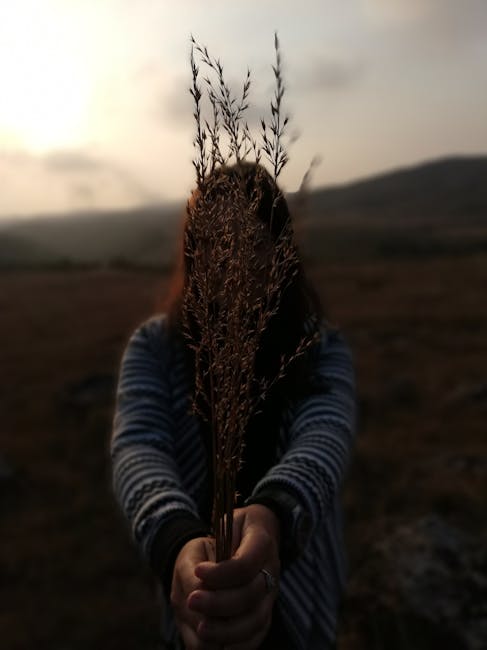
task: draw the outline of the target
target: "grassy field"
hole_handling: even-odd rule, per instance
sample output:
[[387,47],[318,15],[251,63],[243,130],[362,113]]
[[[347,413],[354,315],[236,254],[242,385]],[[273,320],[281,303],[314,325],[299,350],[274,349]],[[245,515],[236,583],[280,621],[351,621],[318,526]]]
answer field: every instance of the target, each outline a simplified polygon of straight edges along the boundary
[[[75,270],[65,271],[17,271],[0,273],[0,360],[2,371],[0,456],[6,466],[0,479],[0,646],[8,650],[149,650],[158,647],[158,611],[153,582],[137,555],[111,493],[108,448],[113,407],[113,383],[124,344],[135,326],[155,311],[159,299],[164,296],[166,279],[153,271]],[[355,351],[362,414],[356,452],[344,489],[347,523],[346,532],[351,571],[361,562],[371,544],[397,525],[433,511],[475,534],[487,531],[482,509],[486,495],[482,474],[448,462],[453,458],[486,459],[485,417],[487,400],[479,398],[487,384],[487,301],[487,254],[353,261],[314,267],[313,275],[333,320],[342,327]],[[341,649],[360,650],[346,613],[340,624]]]

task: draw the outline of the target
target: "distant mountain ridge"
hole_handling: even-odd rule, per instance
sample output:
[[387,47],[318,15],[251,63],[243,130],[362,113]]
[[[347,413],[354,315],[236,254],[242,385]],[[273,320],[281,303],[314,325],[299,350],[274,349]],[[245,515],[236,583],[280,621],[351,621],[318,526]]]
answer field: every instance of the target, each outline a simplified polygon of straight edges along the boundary
[[430,161],[334,187],[320,189],[313,192],[310,202],[313,212],[329,213],[336,212],[340,215],[352,215],[367,217],[409,216],[416,219],[458,216],[480,216],[487,219],[487,156],[459,156]]
[[69,214],[64,217],[52,216],[23,219],[0,228],[0,267],[34,264],[60,264],[64,263],[81,264],[131,263],[136,264],[167,264],[172,257],[177,223],[181,213],[181,207],[170,206],[154,206],[132,209]]
[[[444,230],[462,227],[487,227],[487,156],[447,158],[428,162],[338,186],[314,190],[307,197],[306,218],[313,241],[313,249],[318,250],[324,237],[323,232],[328,228],[326,236],[329,251],[334,247],[329,228],[340,229],[339,237],[335,239],[345,251],[350,239],[366,241],[370,227],[379,225],[383,228],[382,239],[388,237],[390,229],[431,224]],[[0,225],[0,267],[54,264],[134,264],[166,266],[172,263],[180,232],[181,212],[185,204],[179,204],[132,209],[67,215],[63,217],[38,217]],[[291,205],[297,199],[296,195],[289,195]]]

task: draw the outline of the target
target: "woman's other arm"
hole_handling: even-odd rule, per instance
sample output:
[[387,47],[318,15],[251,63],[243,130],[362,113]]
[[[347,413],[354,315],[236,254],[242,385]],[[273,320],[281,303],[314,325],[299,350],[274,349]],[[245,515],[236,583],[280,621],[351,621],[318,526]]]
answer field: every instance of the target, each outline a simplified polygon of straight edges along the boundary
[[322,335],[316,366],[316,372],[323,388],[298,402],[292,410],[289,435],[289,446],[279,461],[255,487],[253,494],[247,503],[260,503],[270,506],[278,515],[282,523],[292,524],[292,512],[294,505],[306,515],[307,522],[305,539],[297,543],[294,553],[301,551],[306,542],[327,515],[340,488],[349,463],[354,442],[356,427],[356,398],[355,375],[350,348],[340,331],[333,330]]
[[133,537],[143,554],[163,581],[168,594],[172,575],[172,568],[178,552],[188,540],[206,535],[209,529],[199,518],[196,504],[183,488],[174,455],[173,442],[173,423],[171,415],[168,375],[168,347],[164,342],[160,319],[154,318],[141,325],[131,337],[125,349],[120,368],[112,435],[110,444],[114,493],[129,523]]

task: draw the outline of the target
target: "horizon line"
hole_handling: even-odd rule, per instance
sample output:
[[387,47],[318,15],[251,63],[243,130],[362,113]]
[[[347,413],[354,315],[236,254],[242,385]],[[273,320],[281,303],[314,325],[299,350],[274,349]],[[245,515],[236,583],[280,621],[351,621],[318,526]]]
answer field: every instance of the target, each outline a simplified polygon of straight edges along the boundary
[[[118,207],[84,208],[21,214],[10,214],[0,215],[0,226],[19,221],[44,220],[93,216],[98,215],[111,215],[128,213],[140,210],[174,209],[178,206],[183,207],[187,198],[171,199],[155,203],[143,203]],[[355,177],[348,180],[317,186],[309,190],[309,194],[337,190],[368,182],[372,182],[377,179],[433,165],[456,161],[466,160],[487,159],[487,152],[483,153],[456,153],[441,155],[431,158],[423,158],[414,162],[399,164],[373,172]],[[284,195],[293,196],[299,193],[299,189],[294,191],[285,191]]]

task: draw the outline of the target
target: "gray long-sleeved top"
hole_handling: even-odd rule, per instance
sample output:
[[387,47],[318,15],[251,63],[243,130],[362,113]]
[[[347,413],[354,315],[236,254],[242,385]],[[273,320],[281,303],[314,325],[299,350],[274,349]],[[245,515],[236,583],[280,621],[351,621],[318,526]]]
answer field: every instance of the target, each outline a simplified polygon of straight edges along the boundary
[[[206,535],[209,530],[201,515],[209,484],[207,454],[201,437],[197,418],[189,412],[191,396],[188,386],[183,350],[169,336],[166,316],[158,315],[143,323],[130,338],[121,362],[111,446],[114,493],[131,527],[132,534],[142,553],[157,571],[157,562],[171,566],[176,552],[189,538]],[[356,404],[353,363],[348,345],[339,331],[323,329],[316,362],[316,372],[326,381],[327,389],[298,401],[283,413],[274,464],[255,486],[253,495],[284,492],[296,496],[312,521],[309,536],[302,552],[284,570],[280,579],[280,590],[276,605],[295,649],[322,648],[336,636],[337,612],[346,579],[346,562],[342,532],[342,516],[340,490],[348,465],[355,436]],[[167,641],[173,640],[178,634],[168,606],[164,625]]]

